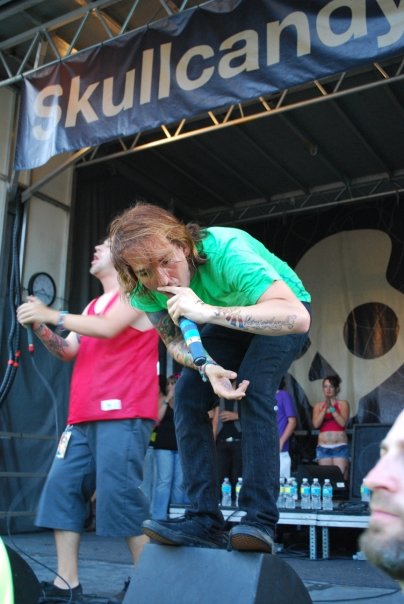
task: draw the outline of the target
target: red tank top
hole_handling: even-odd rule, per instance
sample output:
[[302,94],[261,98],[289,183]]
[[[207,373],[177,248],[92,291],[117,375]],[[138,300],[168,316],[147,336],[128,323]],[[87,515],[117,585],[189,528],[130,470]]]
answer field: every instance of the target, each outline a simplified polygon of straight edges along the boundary
[[[71,383],[68,422],[72,424],[91,421],[138,418],[146,418],[158,421],[158,395],[159,389],[157,371],[159,336],[153,328],[144,332],[128,326],[124,331],[113,338],[105,339],[81,336],[79,351],[75,361]],[[88,315],[94,315],[95,299],[91,303],[88,309]],[[118,299],[118,293],[108,304],[102,314]]]
[[[339,424],[336,421],[331,413],[326,412],[323,423],[320,428],[320,432],[334,431],[338,432],[339,431],[345,431],[345,427],[343,427]],[[338,401],[337,400],[334,405],[335,408],[339,413],[340,409]]]

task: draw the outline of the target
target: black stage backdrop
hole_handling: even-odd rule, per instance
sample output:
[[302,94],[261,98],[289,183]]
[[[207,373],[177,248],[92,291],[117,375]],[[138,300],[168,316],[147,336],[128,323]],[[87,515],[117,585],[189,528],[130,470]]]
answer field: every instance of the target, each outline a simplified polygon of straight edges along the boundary
[[[291,368],[288,384],[294,395],[302,429],[310,426],[311,406],[322,396],[321,379],[330,373],[337,373],[342,377],[341,396],[350,402],[352,422],[392,422],[403,407],[404,381],[404,341],[399,332],[404,320],[404,197],[398,197],[338,205],[320,210],[287,214],[257,223],[248,223],[243,227],[296,269],[313,297],[313,318],[309,348]],[[71,308],[78,313],[97,292],[95,280],[87,275],[94,244],[105,236],[110,220],[138,199],[145,199],[145,191],[134,191],[131,183],[109,169],[95,166],[89,169],[78,170],[78,183],[72,232]]]

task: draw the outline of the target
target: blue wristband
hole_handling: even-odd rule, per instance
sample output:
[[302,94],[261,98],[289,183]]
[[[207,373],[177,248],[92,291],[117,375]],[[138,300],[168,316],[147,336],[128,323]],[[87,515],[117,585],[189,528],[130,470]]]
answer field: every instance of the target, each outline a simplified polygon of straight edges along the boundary
[[58,321],[56,327],[56,331],[59,333],[65,331],[64,320],[64,318],[69,312],[65,310],[61,310],[63,311],[60,311]]

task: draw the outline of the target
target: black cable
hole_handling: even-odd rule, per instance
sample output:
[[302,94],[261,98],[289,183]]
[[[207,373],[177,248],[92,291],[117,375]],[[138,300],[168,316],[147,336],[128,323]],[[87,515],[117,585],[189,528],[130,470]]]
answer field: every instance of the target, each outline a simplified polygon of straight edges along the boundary
[[12,231],[10,250],[10,273],[9,280],[8,301],[10,313],[10,327],[7,340],[8,358],[8,362],[6,371],[0,387],[0,408],[3,403],[10,389],[14,379],[18,365],[18,360],[20,355],[19,348],[21,328],[16,319],[15,312],[21,301],[19,265],[19,251],[21,220],[23,208],[21,202],[21,197],[18,191],[15,197],[15,208]]
[[43,374],[39,369],[34,358],[34,356],[31,352],[30,357],[32,365],[37,375],[41,381],[48,393],[51,399],[54,411],[55,419],[55,424],[56,442],[59,437],[59,427],[57,410],[58,406],[56,397],[50,384]]

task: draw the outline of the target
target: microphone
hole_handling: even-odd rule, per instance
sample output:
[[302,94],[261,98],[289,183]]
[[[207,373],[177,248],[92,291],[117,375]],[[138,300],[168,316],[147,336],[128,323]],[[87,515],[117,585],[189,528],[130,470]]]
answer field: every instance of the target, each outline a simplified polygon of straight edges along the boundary
[[205,364],[206,360],[206,354],[202,344],[198,328],[195,322],[181,316],[178,323],[186,344],[190,351],[193,361],[196,366],[201,366]]
[[32,326],[30,325],[28,325],[26,326],[27,332],[28,348],[29,352],[33,353],[34,351],[34,340]]

